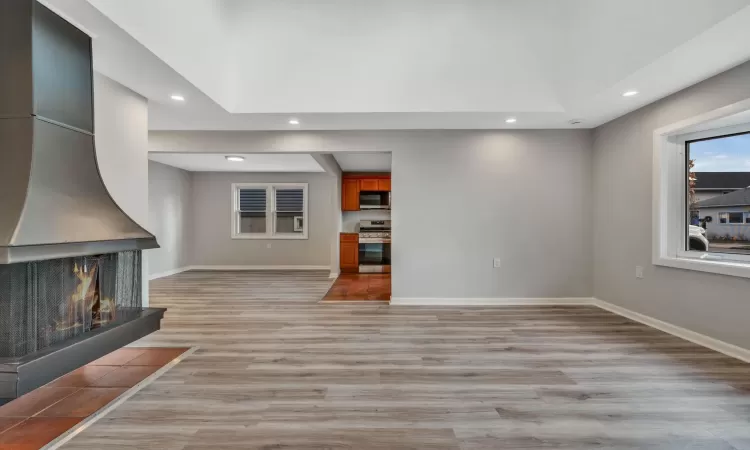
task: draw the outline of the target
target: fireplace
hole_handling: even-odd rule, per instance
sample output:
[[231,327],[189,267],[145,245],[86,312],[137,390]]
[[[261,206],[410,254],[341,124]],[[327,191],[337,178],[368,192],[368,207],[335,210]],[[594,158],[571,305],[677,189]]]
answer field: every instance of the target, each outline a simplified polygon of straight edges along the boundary
[[142,307],[141,250],[159,248],[155,237],[126,214],[112,198],[100,174],[95,143],[93,88],[92,42],[89,36],[35,0],[0,0],[0,170],[0,355],[0,401],[15,398],[60,376],[159,329],[164,310]]
[[102,255],[74,257],[14,264],[0,265],[0,399],[12,399],[158,329],[164,309],[142,309],[141,251],[128,251]]
[[27,263],[20,263],[0,266],[0,357],[22,357],[108,325],[118,320],[126,321],[142,310],[140,273],[141,267],[141,253],[133,251],[96,256],[88,256]]

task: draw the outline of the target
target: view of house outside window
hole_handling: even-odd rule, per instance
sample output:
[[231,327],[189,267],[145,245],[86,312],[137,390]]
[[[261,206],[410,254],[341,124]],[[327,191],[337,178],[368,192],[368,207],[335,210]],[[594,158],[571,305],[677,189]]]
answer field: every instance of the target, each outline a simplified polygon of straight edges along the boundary
[[689,204],[687,249],[715,253],[726,253],[750,255],[750,133],[744,133],[688,142],[687,147],[688,170],[687,199]]

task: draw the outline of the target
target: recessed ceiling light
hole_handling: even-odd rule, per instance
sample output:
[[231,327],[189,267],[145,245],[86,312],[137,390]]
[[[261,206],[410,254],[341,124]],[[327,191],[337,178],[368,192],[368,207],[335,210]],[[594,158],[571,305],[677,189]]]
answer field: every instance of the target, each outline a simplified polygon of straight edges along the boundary
[[241,156],[225,156],[225,157],[228,161],[235,162],[241,162],[245,160],[245,158]]
[[299,120],[295,118],[291,118],[288,122],[291,125],[299,125]]
[[512,117],[507,119],[506,118],[505,122],[511,124],[509,123],[514,123],[518,120],[516,118]]
[[173,94],[172,96],[171,94],[171,99],[177,101],[185,101],[185,100],[184,96],[177,94]]
[[638,94],[638,91],[634,90],[629,90],[631,91],[627,91],[622,94],[625,97],[629,97],[634,96]]

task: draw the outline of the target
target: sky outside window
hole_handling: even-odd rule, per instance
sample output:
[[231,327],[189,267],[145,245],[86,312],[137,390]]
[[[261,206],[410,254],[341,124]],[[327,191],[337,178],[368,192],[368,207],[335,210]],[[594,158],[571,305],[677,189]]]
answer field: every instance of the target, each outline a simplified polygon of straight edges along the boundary
[[750,172],[750,134],[740,135],[716,139],[694,142],[690,144],[690,158],[695,161],[694,172]]

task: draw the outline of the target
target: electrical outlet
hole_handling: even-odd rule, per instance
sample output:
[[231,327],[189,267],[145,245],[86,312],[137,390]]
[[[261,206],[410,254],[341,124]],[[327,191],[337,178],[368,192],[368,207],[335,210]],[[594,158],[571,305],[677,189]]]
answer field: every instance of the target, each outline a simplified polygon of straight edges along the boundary
[[496,268],[500,268],[501,266],[501,259],[496,257],[496,258],[493,259],[493,267]]
[[643,267],[641,266],[636,266],[636,278],[639,279],[643,279],[644,277]]
[[267,243],[266,248],[267,246],[267,250],[268,249],[272,248],[272,244],[271,243]]

